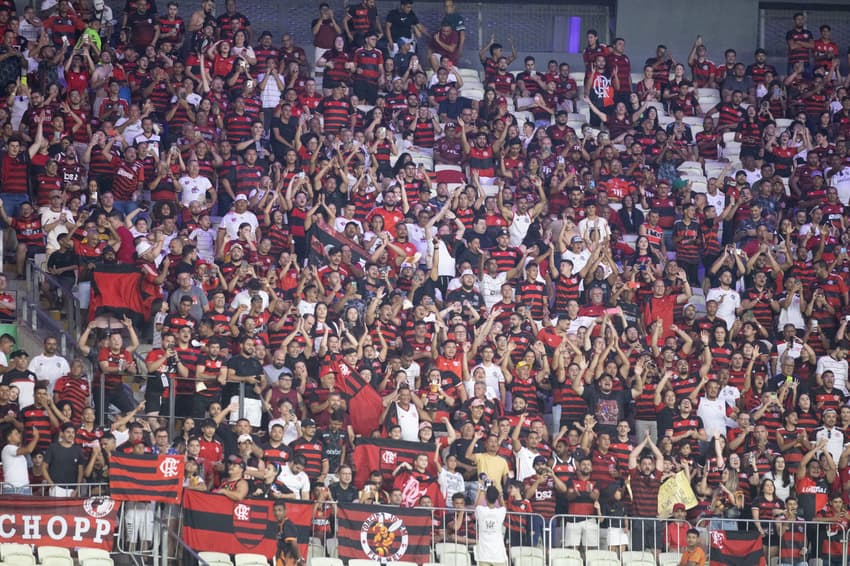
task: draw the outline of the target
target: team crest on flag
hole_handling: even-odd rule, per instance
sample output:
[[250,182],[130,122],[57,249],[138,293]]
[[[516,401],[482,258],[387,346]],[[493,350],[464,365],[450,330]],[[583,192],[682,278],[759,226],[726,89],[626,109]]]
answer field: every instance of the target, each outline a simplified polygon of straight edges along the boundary
[[267,527],[270,521],[269,512],[269,507],[261,502],[255,502],[248,500],[235,504],[232,511],[233,526],[233,532],[237,540],[247,548],[254,548],[262,541],[266,534]]
[[371,515],[363,522],[360,532],[360,541],[363,551],[369,559],[377,561],[397,561],[401,560],[408,548],[408,533],[403,520],[390,513],[379,512]]

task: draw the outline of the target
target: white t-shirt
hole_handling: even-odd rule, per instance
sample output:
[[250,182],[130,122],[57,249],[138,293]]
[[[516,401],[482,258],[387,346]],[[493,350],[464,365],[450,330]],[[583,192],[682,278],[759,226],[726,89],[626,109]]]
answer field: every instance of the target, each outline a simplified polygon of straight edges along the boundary
[[478,543],[476,556],[479,563],[484,562],[489,563],[508,564],[504,541],[504,527],[506,515],[506,508],[502,507],[491,508],[480,504],[475,510],[477,525]]
[[47,380],[49,383],[49,393],[52,395],[54,385],[60,378],[69,374],[70,370],[68,362],[62,356],[54,355],[49,357],[41,354],[31,358],[28,369],[37,375],[39,380]]
[[[505,377],[499,365],[492,363],[486,366],[482,363],[475,367],[481,367],[485,372],[485,382],[487,386],[486,395],[487,399],[500,399],[500,389],[499,385],[505,382]],[[471,373],[474,373],[474,367]]]
[[310,480],[304,471],[297,474],[293,474],[289,465],[283,465],[277,479],[291,491],[296,497],[296,499],[301,499],[302,495],[306,493],[308,498],[310,491]]
[[516,479],[521,482],[536,473],[533,467],[533,461],[536,457],[542,455],[538,452],[533,452],[523,446],[518,452],[515,452],[516,466]]
[[486,273],[483,275],[479,284],[479,289],[483,297],[486,309],[489,312],[495,304],[501,300],[501,287],[506,281],[507,272],[502,272],[493,277]]
[[840,390],[846,395],[848,392],[847,388],[848,372],[848,362],[846,359],[838,361],[829,355],[819,357],[816,367],[816,375],[820,375],[826,371],[831,371],[835,376],[834,387]]
[[710,439],[716,433],[725,435],[727,422],[726,415],[727,404],[725,400],[719,396],[715,399],[711,400],[706,397],[702,397],[699,401],[699,406],[697,414],[702,420],[706,434]]
[[181,204],[187,208],[192,201],[197,201],[202,205],[206,205],[206,193],[213,187],[210,181],[207,177],[200,175],[194,178],[187,175],[182,177],[178,181],[182,189],[181,196]]
[[725,290],[719,287],[710,289],[706,297],[706,302],[713,300],[717,301],[718,307],[716,316],[726,322],[727,326],[727,330],[730,330],[736,319],[736,309],[741,306],[741,301],[739,293],[733,289]]
[[199,258],[209,263],[215,262],[215,243],[216,235],[215,231],[212,227],[206,230],[198,227],[189,234],[190,239],[195,241]]
[[246,211],[240,214],[230,210],[222,219],[219,229],[224,229],[226,234],[227,240],[237,240],[239,227],[243,223],[251,224],[252,230],[256,231],[258,224],[257,216],[252,212]]
[[399,425],[401,429],[401,439],[406,441],[415,442],[419,441],[418,435],[420,420],[419,414],[416,405],[411,403],[409,409],[405,410],[396,402],[396,408]]
[[4,473],[3,483],[8,484],[16,488],[25,487],[29,485],[29,479],[26,455],[17,455],[18,446],[9,444],[2,449],[2,462]]

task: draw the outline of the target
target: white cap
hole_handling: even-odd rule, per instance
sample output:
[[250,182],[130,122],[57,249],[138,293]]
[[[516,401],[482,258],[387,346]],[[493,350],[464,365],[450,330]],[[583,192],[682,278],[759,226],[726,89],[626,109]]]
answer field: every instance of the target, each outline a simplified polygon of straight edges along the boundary
[[136,245],[136,253],[141,256],[154,247],[147,239],[141,239]]

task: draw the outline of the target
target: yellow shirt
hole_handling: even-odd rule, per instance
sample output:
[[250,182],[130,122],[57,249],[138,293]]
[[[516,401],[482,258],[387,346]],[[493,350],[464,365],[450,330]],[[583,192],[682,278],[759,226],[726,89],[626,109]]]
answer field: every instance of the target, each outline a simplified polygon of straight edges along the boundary
[[484,473],[498,490],[501,494],[503,481],[508,477],[509,469],[507,462],[503,457],[490,455],[485,453],[475,453],[473,457],[479,474]]

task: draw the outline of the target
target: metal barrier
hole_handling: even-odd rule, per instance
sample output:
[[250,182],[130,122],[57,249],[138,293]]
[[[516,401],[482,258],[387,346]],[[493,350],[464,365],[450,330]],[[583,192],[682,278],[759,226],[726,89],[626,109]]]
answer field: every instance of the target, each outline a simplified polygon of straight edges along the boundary
[[[25,303],[21,311],[23,318],[35,333],[42,328],[55,335],[59,343],[58,353],[68,358],[76,356],[77,339],[81,330],[80,324],[81,320],[79,302],[73,293],[72,289],[66,286],[57,278],[36,266],[34,259],[29,259],[26,265],[26,287],[23,297]],[[50,317],[50,313],[41,308],[41,281],[47,282],[58,294],[62,300],[61,319],[65,324]]]
[[132,557],[141,559],[143,563],[164,564],[178,559],[178,550],[186,547],[178,533],[175,537],[169,536],[171,532],[179,533],[182,527],[182,507],[178,505],[147,502],[123,502],[119,516],[119,526],[115,548],[117,552]]
[[[671,548],[667,540],[668,525],[676,522],[670,519],[618,516],[559,514],[550,519],[547,530],[548,537],[547,546],[550,552],[554,549],[615,549],[619,551],[641,551],[678,552],[680,548]],[[684,535],[681,539],[681,549],[685,544]]]
[[847,526],[839,522],[830,522],[826,517],[819,521],[809,521],[798,518],[792,521],[780,519],[769,520],[718,518],[703,518],[697,521],[696,527],[701,533],[701,538],[705,543],[707,557],[710,562],[713,549],[712,540],[721,533],[732,531],[760,531],[766,564],[773,564],[777,558],[780,564],[796,565],[817,560],[824,566],[847,566],[848,534]]
[[[109,484],[105,482],[85,482],[83,483],[60,484],[58,487],[75,491],[74,497],[87,498],[108,495]],[[34,484],[29,486],[31,493],[26,495],[53,497],[66,496],[53,488],[58,486],[43,484]],[[0,496],[5,495],[21,495],[20,491],[9,484],[0,482]]]

